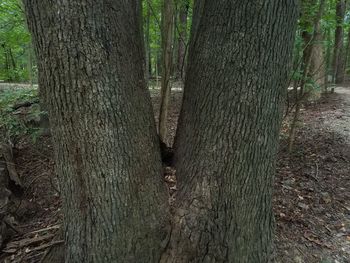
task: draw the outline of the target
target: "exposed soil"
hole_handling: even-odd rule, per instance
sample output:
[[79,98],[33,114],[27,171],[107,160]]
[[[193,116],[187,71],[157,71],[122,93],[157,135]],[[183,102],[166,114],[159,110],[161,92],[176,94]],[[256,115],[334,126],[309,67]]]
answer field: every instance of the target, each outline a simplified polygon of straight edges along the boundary
[[[286,123],[281,135],[281,147],[278,155],[277,174],[275,182],[274,208],[276,216],[276,262],[286,263],[293,262],[300,263],[333,262],[345,263],[350,262],[350,121],[350,89],[338,88],[335,94],[331,94],[324,97],[316,104],[308,105],[301,113],[301,124],[296,139],[294,151],[288,155],[285,135]],[[29,138],[22,138],[16,146],[15,158],[16,166],[25,187],[25,192],[17,213],[17,222],[15,226],[19,233],[2,248],[0,262],[39,262],[49,247],[63,241],[53,240],[62,219],[60,208],[61,203],[55,174],[53,169],[52,148],[49,137],[41,137],[35,143]],[[176,91],[172,95],[168,126],[169,128],[168,145],[172,144],[176,129],[177,119],[181,104],[182,92]],[[155,110],[159,105],[159,90],[151,90]]]

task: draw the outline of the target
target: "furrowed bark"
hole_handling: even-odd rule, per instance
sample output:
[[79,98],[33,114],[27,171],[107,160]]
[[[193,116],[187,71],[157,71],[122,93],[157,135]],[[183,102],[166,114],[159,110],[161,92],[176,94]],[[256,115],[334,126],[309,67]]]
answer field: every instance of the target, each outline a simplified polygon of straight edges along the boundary
[[175,163],[179,191],[176,197],[174,212],[175,216],[170,243],[160,262],[267,262],[270,256],[273,233],[272,194],[273,179],[275,170],[275,158],[282,112],[282,103],[284,103],[297,16],[297,1],[284,0],[260,1],[199,1],[195,2],[195,10],[183,104],[175,144]]
[[65,261],[70,263],[79,262],[157,262],[168,239],[169,221],[168,196],[166,188],[163,183],[159,147],[149,95],[144,79],[142,45],[138,9],[136,0],[118,1],[107,0],[97,1],[82,0],[78,1],[36,1],[24,0],[29,27],[33,37],[39,68],[39,83],[44,101],[48,108],[52,130],[55,158],[62,191],[65,226],[64,235],[66,244],[65,253]]

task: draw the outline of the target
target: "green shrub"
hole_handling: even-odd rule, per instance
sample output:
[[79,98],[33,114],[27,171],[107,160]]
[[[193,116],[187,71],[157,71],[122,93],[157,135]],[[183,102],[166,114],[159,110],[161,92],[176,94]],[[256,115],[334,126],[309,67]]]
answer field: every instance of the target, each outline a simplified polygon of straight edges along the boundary
[[40,133],[40,128],[34,127],[25,122],[25,118],[38,116],[42,113],[39,107],[25,107],[26,111],[22,112],[22,108],[16,110],[14,106],[24,102],[38,102],[38,90],[35,88],[8,88],[6,89],[0,90],[0,129],[2,133],[6,135],[6,137],[16,140],[19,136],[26,135],[31,135],[35,139]]

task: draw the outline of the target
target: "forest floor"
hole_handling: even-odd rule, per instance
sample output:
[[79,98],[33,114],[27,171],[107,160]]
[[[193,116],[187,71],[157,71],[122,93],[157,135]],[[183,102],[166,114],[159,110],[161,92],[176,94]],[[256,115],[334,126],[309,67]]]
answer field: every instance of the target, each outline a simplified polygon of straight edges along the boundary
[[[342,88],[338,87],[335,93],[323,97],[316,103],[305,106],[301,113],[301,120],[293,153],[289,155],[287,151],[286,134],[288,118],[285,120],[281,135],[280,147],[278,157],[274,196],[274,208],[276,216],[276,250],[275,261],[282,263],[320,263],[346,263],[350,262],[350,88]],[[39,262],[48,249],[61,242],[55,237],[62,220],[60,195],[56,177],[53,168],[52,148],[49,136],[43,136],[34,142],[28,137],[21,138],[16,144],[15,151],[15,159],[16,167],[24,186],[25,190],[16,210],[16,221],[13,225],[17,233],[1,250],[0,257],[0,262]],[[168,144],[172,143],[181,104],[182,92],[176,90],[172,95],[168,127],[169,129]],[[155,110],[159,105],[159,90],[150,90]]]
[[350,262],[350,88],[344,88],[338,87],[335,93],[323,97],[316,103],[308,106],[302,111],[301,122],[293,153],[289,154],[287,150],[287,143],[283,131],[278,158],[277,174],[275,182],[274,208],[276,217],[277,229],[276,235],[277,261],[282,263],[295,262],[301,262],[346,263]]

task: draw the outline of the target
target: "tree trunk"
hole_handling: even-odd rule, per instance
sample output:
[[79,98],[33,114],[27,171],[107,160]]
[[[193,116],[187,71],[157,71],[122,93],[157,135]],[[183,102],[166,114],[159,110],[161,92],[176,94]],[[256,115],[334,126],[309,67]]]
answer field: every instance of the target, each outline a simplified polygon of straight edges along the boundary
[[144,33],[143,22],[143,8],[142,1],[144,0],[131,0],[136,2],[135,9],[136,15],[138,16],[137,20],[139,28],[139,31],[141,35],[141,43],[142,41],[141,49],[141,53],[143,64],[142,62],[143,68],[144,79],[146,80],[146,86],[148,89],[148,78],[149,78],[147,69],[148,65],[148,62],[145,54],[146,52],[146,42]]
[[65,256],[66,262],[157,262],[168,240],[169,228],[168,194],[162,179],[162,171],[159,148],[149,94],[144,81],[142,43],[136,1],[112,1],[108,0],[94,1],[36,1],[24,0],[27,17],[37,56],[40,75],[39,80],[43,98],[48,108],[55,152],[56,167],[62,191],[65,226],[64,234],[66,243]]
[[297,16],[297,1],[286,0],[254,1],[222,0],[224,1],[195,1],[194,26],[189,54],[189,61],[185,84],[184,97],[175,144],[175,164],[179,189],[175,205],[175,216],[171,239],[167,251],[162,258],[163,262],[268,262],[273,236],[272,192],[275,167],[275,158],[282,114],[282,108],[285,98]]
[[28,74],[29,82],[32,89],[33,87],[33,63],[32,44],[30,43],[27,48],[28,60],[27,69],[28,67]]
[[345,77],[347,72],[346,72],[348,65],[350,53],[350,28],[349,28],[347,33],[348,37],[347,38],[347,42],[346,51],[344,59],[344,75]]
[[[310,75],[313,79],[316,84],[324,90],[325,84],[324,80],[325,70],[325,60],[323,48],[323,36],[321,26],[321,20],[324,10],[325,4],[325,0],[320,0],[319,4],[319,8],[314,20],[314,26],[313,24],[314,30],[313,35],[312,46],[310,66]],[[316,90],[315,94],[319,94],[321,92]]]
[[162,75],[162,63],[161,52],[158,51],[160,50],[155,50],[156,56],[156,60],[158,71],[158,77]]
[[179,11],[175,0],[174,3],[174,10],[173,21],[173,25],[172,30],[173,28],[172,47],[172,67],[171,76],[175,77],[177,79],[178,76],[177,71],[177,58],[178,52],[177,54],[178,46],[178,32],[177,30],[179,21],[178,17],[179,15]]
[[152,66],[151,61],[150,42],[150,22],[151,12],[149,6],[145,5],[147,6],[146,19],[146,23],[145,44],[145,48],[146,54],[145,52],[146,58],[146,80],[149,80],[150,77],[152,77]]
[[325,57],[326,55],[326,62],[325,83],[325,87],[323,91],[323,92],[327,93],[328,91],[329,83],[331,82],[331,78],[328,77],[333,75],[331,75],[332,71],[332,64],[331,66],[332,58],[331,60],[332,52],[332,47],[330,43],[332,42],[332,37],[331,30],[329,29],[327,29],[325,35],[326,33],[326,39],[327,45],[326,52]]
[[15,70],[16,68],[16,64],[13,54],[11,47],[9,47],[8,50],[9,57],[11,62],[12,69]]
[[8,55],[7,48],[5,44],[0,45],[2,46],[4,53],[5,62],[6,76],[6,80],[11,80],[10,74],[11,76],[10,69],[10,64]]
[[333,57],[333,82],[337,84],[341,83],[342,82],[344,77],[344,73],[342,69],[343,67],[343,63],[342,59],[343,53],[343,22],[345,14],[345,1],[343,0],[338,0],[336,8],[336,20],[337,24],[335,34],[334,54]]
[[173,54],[172,49],[173,28],[174,10],[174,5],[173,0],[164,0],[162,14],[162,65],[161,92],[160,112],[159,119],[159,134],[162,141],[165,142],[167,133],[167,121],[169,102],[170,97],[171,89],[170,79],[172,70],[172,58]]
[[179,24],[178,28],[179,32],[178,41],[178,45],[177,66],[177,72],[178,76],[182,79],[184,79],[185,66],[185,62],[187,41],[187,18],[189,6],[189,2],[190,1],[186,0],[181,1],[179,16]]

